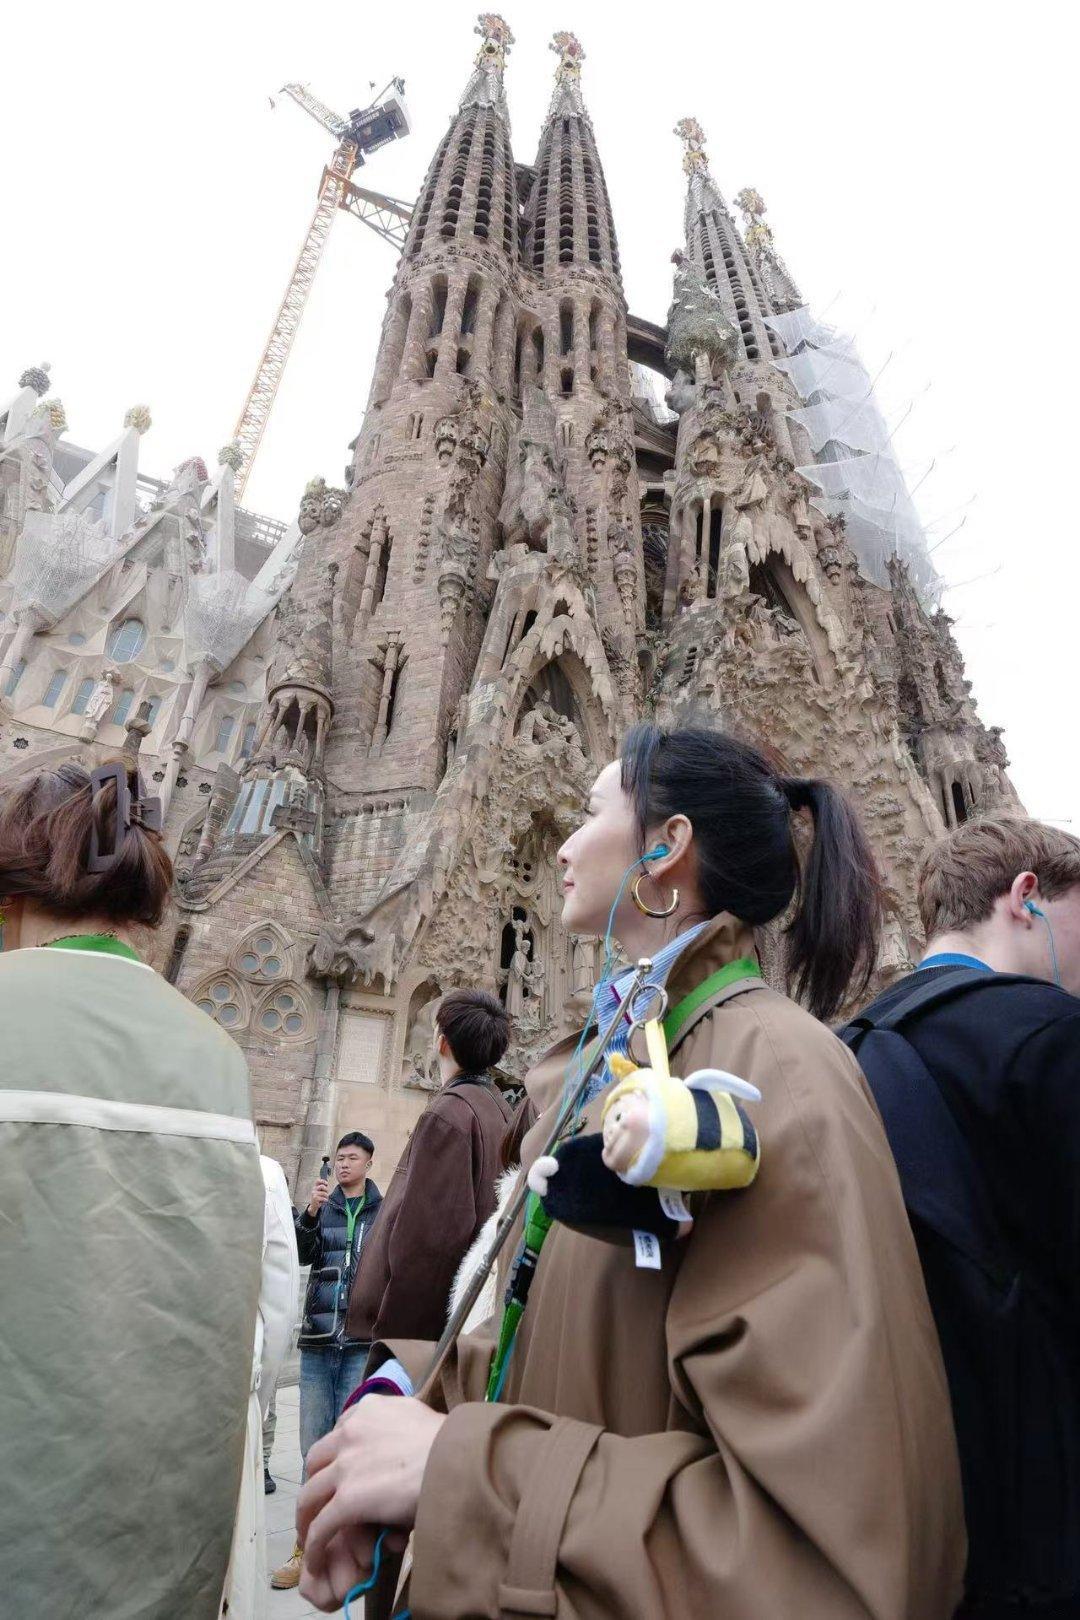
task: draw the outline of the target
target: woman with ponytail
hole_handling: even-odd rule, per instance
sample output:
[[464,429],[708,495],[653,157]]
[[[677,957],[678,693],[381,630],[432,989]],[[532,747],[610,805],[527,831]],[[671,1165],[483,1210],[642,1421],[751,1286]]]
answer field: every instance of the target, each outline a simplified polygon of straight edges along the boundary
[[[422,1375],[428,1346],[378,1345],[368,1368],[407,1396],[365,1395],[311,1456],[298,1519],[306,1539],[304,1591],[328,1611],[370,1564],[376,1524],[414,1535],[408,1605],[414,1620],[548,1614],[563,1620],[743,1620],[949,1620],[960,1597],[965,1548],[958,1469],[946,1383],[915,1250],[883,1127],[853,1058],[821,1021],[864,986],[875,959],[881,896],[874,860],[855,813],[833,786],[779,775],[760,752],[719,732],[638,727],[595,782],[583,823],[559,851],[566,928],[580,935],[612,935],[628,961],[648,957],[671,1007],[663,1027],[673,1074],[722,1069],[755,1085],[762,1100],[743,1104],[761,1144],[760,1172],[746,1190],[691,1195],[689,1235],[651,1223],[662,1242],[608,1241],[555,1220],[543,1238],[517,1334],[499,1333],[500,1317],[463,1339],[424,1403],[407,1397]],[[575,1036],[551,1051],[526,1082],[543,1115],[522,1146],[526,1169],[540,1152],[583,1045]],[[794,1000],[763,983],[754,930],[783,916]],[[604,1029],[630,976],[623,967],[598,986],[593,1019]],[[582,1134],[597,1133],[610,1075],[600,1073],[583,1109]],[[638,1033],[626,1025],[612,1046],[643,1063]]]
[[87,1614],[115,1620],[217,1620],[228,1561],[244,1447],[262,1247],[264,1195],[243,1055],[229,1036],[141,960],[169,901],[173,869],[161,841],[158,801],[146,798],[136,769],[121,761],[89,771],[74,762],[29,775],[0,795],[0,1298],[0,1418],[4,1505],[0,1517],[0,1608],[12,1616]]

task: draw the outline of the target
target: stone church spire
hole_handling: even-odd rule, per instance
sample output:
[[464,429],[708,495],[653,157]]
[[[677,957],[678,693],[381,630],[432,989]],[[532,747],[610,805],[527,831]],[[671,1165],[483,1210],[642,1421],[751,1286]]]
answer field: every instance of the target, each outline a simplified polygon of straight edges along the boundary
[[514,40],[510,29],[498,14],[484,13],[476,28],[483,40],[458,109],[430,164],[411,223],[402,266],[421,260],[449,241],[467,244],[478,240],[504,252],[513,261],[517,255],[517,195],[504,81],[505,60]]
[[536,166],[536,179],[527,207],[526,261],[536,273],[550,277],[562,267],[589,266],[607,274],[617,287],[621,287],[619,255],[610,201],[590,119],[581,92],[581,65],[585,54],[574,34],[558,32],[550,45],[559,57],[554,92],[542,132]]
[[689,180],[684,214],[686,257],[720,299],[724,312],[738,330],[738,357],[751,361],[766,360],[780,352],[778,341],[764,324],[764,316],[774,313],[762,280],[743,243],[726,202],[709,169],[703,128],[695,118],[682,118],[674,130],[685,146],[683,166]]
[[514,35],[500,16],[485,12],[476,27],[483,40],[459,106],[428,167],[390,296],[369,404],[380,405],[394,391],[436,376],[488,376],[507,385],[513,339],[508,295],[503,300],[502,321],[496,326],[496,308],[518,261],[518,192],[504,87],[504,68]]

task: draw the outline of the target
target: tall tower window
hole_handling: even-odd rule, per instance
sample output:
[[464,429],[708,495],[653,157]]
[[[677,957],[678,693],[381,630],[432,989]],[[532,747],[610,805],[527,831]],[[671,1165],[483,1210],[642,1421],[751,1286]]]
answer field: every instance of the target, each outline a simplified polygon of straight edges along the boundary
[[469,335],[475,332],[480,291],[480,283],[476,277],[471,277],[468,284],[462,310],[460,330],[462,335]]
[[[78,685],[71,709],[71,714],[80,715],[85,713],[90,697],[94,689],[95,682],[90,678],[86,678]],[[14,689],[9,683],[9,692]]]
[[124,689],[119,695],[111,717],[111,723],[120,726],[124,725],[129,715],[134,698],[134,689]]
[[447,301],[447,282],[445,277],[436,277],[432,285],[432,312],[429,336],[435,337],[442,333],[444,323]]
[[228,750],[231,741],[235,723],[234,717],[224,715],[219,722],[215,739],[214,747],[217,752],[224,753]]
[[571,355],[573,346],[573,306],[567,302],[563,302],[560,307],[560,353],[564,356]]
[[715,598],[718,591],[722,520],[723,516],[722,508],[715,507],[711,510],[709,526],[707,561],[707,597]]
[[43,706],[50,708],[55,707],[67,681],[67,672],[63,670],[57,670],[52,675],[42,699]]

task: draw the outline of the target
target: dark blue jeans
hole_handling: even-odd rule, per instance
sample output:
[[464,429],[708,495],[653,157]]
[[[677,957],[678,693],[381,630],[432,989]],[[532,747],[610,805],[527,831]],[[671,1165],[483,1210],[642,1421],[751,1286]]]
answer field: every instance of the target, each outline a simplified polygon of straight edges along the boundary
[[369,1354],[369,1346],[352,1347],[301,1348],[299,1382],[299,1425],[301,1450],[304,1460],[304,1480],[307,1476],[306,1459],[311,1446],[334,1427],[349,1396],[362,1380],[364,1368]]

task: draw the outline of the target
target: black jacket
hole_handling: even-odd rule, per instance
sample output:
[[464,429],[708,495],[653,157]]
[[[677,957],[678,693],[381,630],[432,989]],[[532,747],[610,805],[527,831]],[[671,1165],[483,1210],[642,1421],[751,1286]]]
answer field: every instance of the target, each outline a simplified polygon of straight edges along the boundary
[[[959,1444],[969,1538],[968,1615],[1049,1620],[1080,1615],[1080,1000],[1042,981],[973,974],[981,983],[956,986],[948,1000],[906,1017],[898,1033],[860,1032],[858,1019],[844,1032],[879,1102],[897,1161],[945,1359]],[[925,969],[879,996],[862,1018],[887,1015],[918,987],[956,971],[945,967]],[[903,1041],[922,1063],[913,1071]]]
[[300,1265],[311,1265],[298,1343],[301,1348],[354,1348],[363,1342],[349,1337],[346,1330],[346,1314],[352,1282],[361,1250],[382,1202],[381,1192],[369,1177],[366,1183],[366,1202],[355,1223],[352,1255],[346,1265],[347,1213],[345,1197],[340,1186],[336,1186],[317,1216],[311,1217],[305,1208],[293,1214]]

